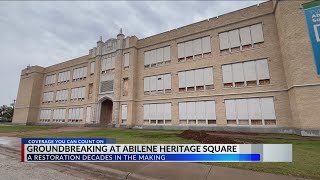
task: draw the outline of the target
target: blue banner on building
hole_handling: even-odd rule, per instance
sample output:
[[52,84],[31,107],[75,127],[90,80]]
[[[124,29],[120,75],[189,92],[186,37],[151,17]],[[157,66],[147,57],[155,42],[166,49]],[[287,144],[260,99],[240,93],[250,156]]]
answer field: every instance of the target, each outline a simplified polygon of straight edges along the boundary
[[312,48],[316,66],[318,76],[319,74],[320,76],[320,2],[318,1],[316,1],[311,3],[305,4],[303,5],[304,9],[304,12],[308,28],[310,40],[312,45]]

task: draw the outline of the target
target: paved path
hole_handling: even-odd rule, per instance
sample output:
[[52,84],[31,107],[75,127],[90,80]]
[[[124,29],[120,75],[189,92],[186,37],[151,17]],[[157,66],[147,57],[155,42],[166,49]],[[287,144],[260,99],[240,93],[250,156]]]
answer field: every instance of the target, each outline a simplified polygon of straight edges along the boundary
[[[240,180],[254,179],[265,180],[286,180],[303,179],[294,177],[244,170],[208,165],[197,163],[138,163],[134,162],[124,163],[24,163],[20,162],[20,138],[12,137],[0,137],[0,161],[4,161],[5,163],[0,163],[0,168],[7,164],[5,167],[6,170],[0,170],[0,174],[7,179],[20,179],[21,175],[27,174],[25,179],[55,179],[59,180],[64,179],[71,179],[75,177],[86,179],[128,179],[135,180],[152,179],[187,180],[231,180],[235,179]],[[46,173],[52,173],[52,176],[46,175]],[[32,168],[32,166],[37,166],[37,168]],[[33,172],[32,169],[36,169]]]

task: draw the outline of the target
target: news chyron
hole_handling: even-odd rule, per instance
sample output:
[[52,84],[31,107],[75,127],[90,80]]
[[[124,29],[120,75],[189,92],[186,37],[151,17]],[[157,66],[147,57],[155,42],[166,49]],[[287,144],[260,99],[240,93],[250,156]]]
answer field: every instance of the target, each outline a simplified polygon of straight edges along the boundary
[[21,161],[26,162],[292,162],[292,144],[116,144],[116,139],[108,138],[21,138]]

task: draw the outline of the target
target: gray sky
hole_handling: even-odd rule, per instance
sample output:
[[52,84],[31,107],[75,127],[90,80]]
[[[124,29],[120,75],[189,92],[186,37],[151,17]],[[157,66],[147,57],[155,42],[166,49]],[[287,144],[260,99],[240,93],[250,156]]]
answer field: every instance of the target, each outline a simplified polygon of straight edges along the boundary
[[65,2],[60,1],[56,2],[42,2],[38,1],[32,2],[1,2],[0,3],[0,80],[1,83],[0,105],[6,104],[8,105],[16,98],[21,70],[29,64],[32,65],[47,66],[62,62],[66,60],[74,58],[88,54],[88,50],[96,45],[96,42],[102,34],[104,40],[115,37],[121,27],[125,35],[135,35],[139,38],[143,38],[209,18],[256,4],[261,3],[261,1],[206,1],[198,2],[190,1],[150,2],[138,1],[104,2],[100,1],[92,2],[87,2],[81,1],[73,2],[69,1]]

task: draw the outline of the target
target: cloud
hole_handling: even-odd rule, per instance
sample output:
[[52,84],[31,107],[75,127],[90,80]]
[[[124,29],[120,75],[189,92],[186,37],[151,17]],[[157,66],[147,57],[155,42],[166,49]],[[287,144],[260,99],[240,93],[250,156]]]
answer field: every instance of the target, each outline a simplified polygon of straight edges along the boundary
[[69,1],[45,2],[8,2],[0,1],[0,47],[1,51],[0,60],[0,82],[2,83],[0,97],[0,104],[9,104],[16,98],[19,82],[21,70],[29,64],[33,65],[48,66],[87,54],[89,49],[95,46],[100,35],[102,35],[104,40],[115,37],[121,27],[123,31],[126,35],[135,35],[139,38],[143,38],[209,18],[259,3],[259,1],[203,1],[199,2],[189,1],[169,1],[165,2],[161,1],[152,2],[136,1],[105,2],[101,1],[90,2],[80,1],[73,2]]

